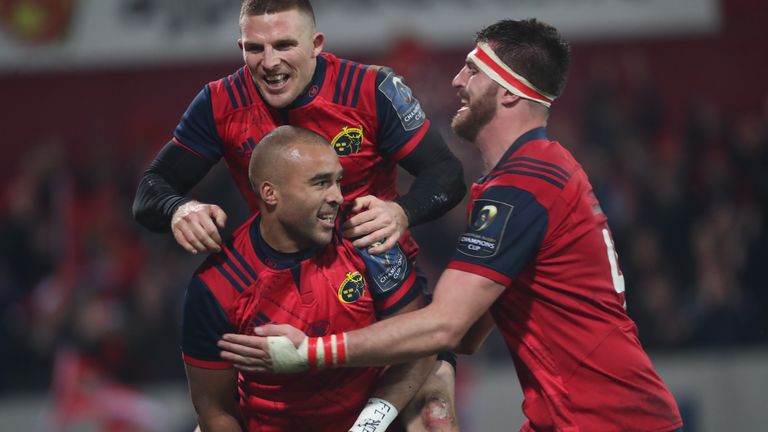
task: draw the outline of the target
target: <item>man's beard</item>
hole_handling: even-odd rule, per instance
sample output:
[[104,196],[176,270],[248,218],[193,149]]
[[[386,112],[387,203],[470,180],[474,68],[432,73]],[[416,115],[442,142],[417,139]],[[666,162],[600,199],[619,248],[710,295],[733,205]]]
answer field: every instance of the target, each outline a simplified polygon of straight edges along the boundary
[[479,132],[496,114],[496,105],[494,96],[497,90],[492,85],[485,93],[475,98],[476,102],[471,100],[466,111],[458,113],[453,117],[451,125],[454,132],[460,137],[471,142],[474,142]]

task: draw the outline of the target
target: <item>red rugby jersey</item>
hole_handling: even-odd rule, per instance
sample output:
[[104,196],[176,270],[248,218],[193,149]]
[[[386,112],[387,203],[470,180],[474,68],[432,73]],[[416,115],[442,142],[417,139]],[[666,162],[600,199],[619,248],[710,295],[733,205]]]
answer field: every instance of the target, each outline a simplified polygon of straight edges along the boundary
[[473,184],[468,212],[468,225],[458,244],[448,267],[484,276],[507,287],[491,308],[491,312],[510,350],[525,397],[523,410],[528,420],[521,431],[669,431],[681,427],[682,423],[674,398],[657,374],[638,340],[636,327],[625,311],[623,279],[607,222],[585,173],[569,152],[558,143],[547,140],[545,128],[528,131],[514,143],[491,172]]
[[[392,200],[397,197],[396,184],[396,163],[414,149],[429,128],[429,124],[419,102],[400,77],[390,69],[366,65],[338,58],[323,52],[317,59],[317,66],[311,82],[304,93],[285,109],[275,109],[264,103],[245,65],[231,75],[207,84],[191,103],[174,132],[174,142],[214,163],[223,157],[237,186],[253,212],[258,212],[258,203],[249,186],[248,167],[251,151],[264,135],[281,125],[290,125],[307,128],[326,138],[339,155],[344,171],[341,190],[347,203],[363,195],[373,195],[384,200]],[[415,244],[409,234],[403,238],[406,248],[415,249]]]
[[[221,360],[216,343],[225,332],[251,334],[254,326],[270,323],[290,324],[311,336],[321,336],[353,330],[373,323],[378,318],[395,312],[421,294],[425,281],[417,277],[411,262],[399,246],[378,257],[353,247],[351,242],[336,235],[327,247],[295,254],[282,254],[271,249],[259,234],[259,217],[255,216],[236,231],[220,253],[211,256],[197,271],[186,291],[183,317],[182,348],[184,361],[193,366],[215,369],[232,368],[231,364]],[[287,375],[239,373],[238,383],[241,408],[250,431],[340,431],[350,427],[365,404],[381,372],[382,368],[351,368]]]

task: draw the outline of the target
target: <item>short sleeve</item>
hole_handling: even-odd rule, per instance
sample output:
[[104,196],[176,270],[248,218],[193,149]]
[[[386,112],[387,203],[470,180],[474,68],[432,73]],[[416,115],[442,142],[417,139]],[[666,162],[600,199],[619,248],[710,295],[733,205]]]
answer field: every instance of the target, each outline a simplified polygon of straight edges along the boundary
[[222,143],[217,131],[213,113],[210,88],[207,84],[197,95],[191,103],[182,117],[173,134],[176,141],[181,145],[203,157],[213,163],[217,162],[222,157]]
[[220,351],[217,345],[223,334],[236,332],[223,309],[207,285],[199,276],[195,276],[190,283],[185,294],[183,309],[182,326],[182,351],[184,361],[190,365],[210,369],[227,369],[232,367],[230,363],[222,360],[219,355]]
[[448,267],[478,274],[489,278],[503,285],[508,285],[535,256],[540,248],[547,229],[548,217],[546,210],[530,192],[511,186],[497,186],[488,188],[473,202],[468,225],[459,239]]
[[376,79],[376,101],[378,126],[377,143],[378,150],[382,153],[393,157],[398,161],[410,153],[423,136],[430,124],[420,104],[402,78],[389,68],[383,68],[378,71]]
[[374,301],[375,306],[378,316],[384,316],[391,315],[414,300],[424,290],[422,278],[416,277],[413,264],[408,258],[399,244],[379,255],[371,255],[366,248],[357,248],[358,254],[362,257],[365,264],[368,286]]

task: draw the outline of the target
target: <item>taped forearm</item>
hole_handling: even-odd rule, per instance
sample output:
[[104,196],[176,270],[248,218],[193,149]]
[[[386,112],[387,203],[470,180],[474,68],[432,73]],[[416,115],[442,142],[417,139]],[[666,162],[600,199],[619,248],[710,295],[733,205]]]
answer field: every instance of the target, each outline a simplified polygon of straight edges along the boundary
[[409,226],[415,226],[436,219],[446,213],[460,202],[466,193],[466,185],[464,179],[463,168],[460,162],[449,149],[437,131],[430,129],[416,148],[407,156],[400,161],[400,165],[416,178],[408,192],[395,200],[404,210],[409,221]]

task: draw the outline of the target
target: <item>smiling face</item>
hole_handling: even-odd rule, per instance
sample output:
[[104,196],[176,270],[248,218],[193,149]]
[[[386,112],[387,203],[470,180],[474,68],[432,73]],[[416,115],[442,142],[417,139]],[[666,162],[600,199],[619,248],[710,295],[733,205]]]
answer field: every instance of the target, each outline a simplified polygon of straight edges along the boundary
[[324,35],[315,31],[312,17],[296,9],[269,14],[244,16],[240,20],[241,37],[238,41],[245,62],[261,95],[270,106],[277,108],[283,108],[295,100],[305,89],[311,81],[316,65],[316,58],[323,49]]
[[280,250],[284,252],[293,252],[307,249],[313,246],[323,246],[331,241],[339,208],[343,201],[340,186],[342,175],[342,168],[336,154],[329,145],[305,144],[300,143],[289,146],[277,162],[275,169],[282,173],[274,185],[276,197],[274,215],[277,222],[276,228],[282,231],[282,237],[286,242]]
[[452,128],[457,135],[473,143],[481,129],[492,120],[497,111],[497,97],[500,87],[488,77],[488,75],[478,69],[471,60],[467,60],[465,65],[454,78],[452,84],[457,89],[457,93],[461,101],[461,106],[453,118],[451,124]]

